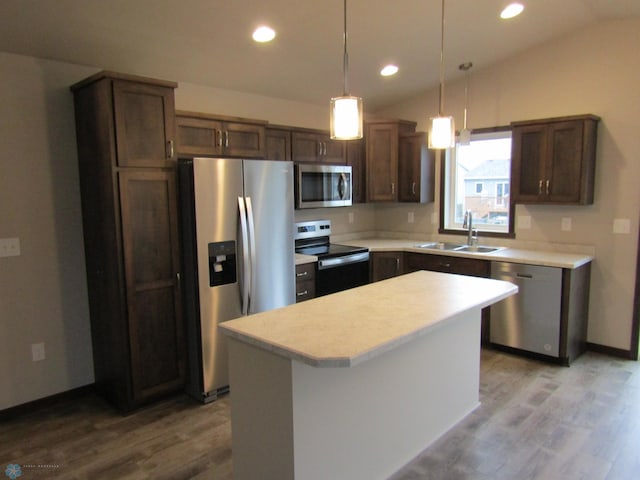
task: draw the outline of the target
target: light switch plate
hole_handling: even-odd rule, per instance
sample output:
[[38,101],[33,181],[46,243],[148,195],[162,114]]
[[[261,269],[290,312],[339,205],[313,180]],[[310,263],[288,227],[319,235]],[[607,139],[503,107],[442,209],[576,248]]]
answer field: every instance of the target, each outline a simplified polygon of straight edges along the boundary
[[564,231],[571,231],[572,229],[572,218],[570,217],[563,217],[561,221],[561,230]]
[[45,347],[44,343],[37,343],[31,345],[32,355],[32,361],[35,362],[45,360],[46,356],[45,351]]
[[408,223],[413,224],[415,220],[414,216],[414,212],[408,212]]
[[20,243],[19,238],[4,238],[0,240],[0,257],[5,257],[20,256],[21,253],[20,248]]
[[618,218],[613,220],[613,234],[630,234],[630,219]]
[[349,212],[348,215],[348,223],[350,224],[354,223],[354,214],[353,212]]

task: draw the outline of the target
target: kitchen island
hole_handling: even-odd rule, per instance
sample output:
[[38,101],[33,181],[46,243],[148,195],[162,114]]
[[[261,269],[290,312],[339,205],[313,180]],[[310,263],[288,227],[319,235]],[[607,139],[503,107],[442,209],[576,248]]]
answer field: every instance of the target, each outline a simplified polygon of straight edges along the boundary
[[235,479],[381,479],[389,477],[479,405],[480,309],[517,293],[517,287],[507,282],[432,272],[421,271],[224,323],[219,326],[229,338],[233,467]]

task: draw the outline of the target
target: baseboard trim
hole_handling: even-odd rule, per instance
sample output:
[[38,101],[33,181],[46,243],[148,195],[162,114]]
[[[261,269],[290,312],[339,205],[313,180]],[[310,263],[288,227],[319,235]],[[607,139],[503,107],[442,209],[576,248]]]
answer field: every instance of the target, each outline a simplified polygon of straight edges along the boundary
[[91,393],[95,392],[95,384],[89,384],[84,386],[32,401],[5,409],[0,411],[0,422],[4,421],[32,413],[36,411],[64,401],[81,397]]
[[603,354],[624,359],[637,361],[632,351],[612,347],[593,343],[587,342],[587,350],[594,352]]

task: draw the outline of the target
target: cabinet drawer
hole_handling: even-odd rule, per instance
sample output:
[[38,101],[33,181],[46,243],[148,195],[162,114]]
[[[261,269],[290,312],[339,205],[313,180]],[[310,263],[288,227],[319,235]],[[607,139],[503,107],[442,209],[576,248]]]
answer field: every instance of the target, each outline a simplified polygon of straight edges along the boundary
[[299,302],[310,299],[315,297],[315,272],[316,264],[314,263],[296,265],[296,302]]

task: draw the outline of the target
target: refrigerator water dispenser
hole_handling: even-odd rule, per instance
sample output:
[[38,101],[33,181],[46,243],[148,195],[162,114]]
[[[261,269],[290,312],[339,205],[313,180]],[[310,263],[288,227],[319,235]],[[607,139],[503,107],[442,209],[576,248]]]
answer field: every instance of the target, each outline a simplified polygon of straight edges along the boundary
[[236,266],[236,241],[223,241],[223,242],[208,243],[209,265],[209,275],[211,287],[235,283],[237,281]]

